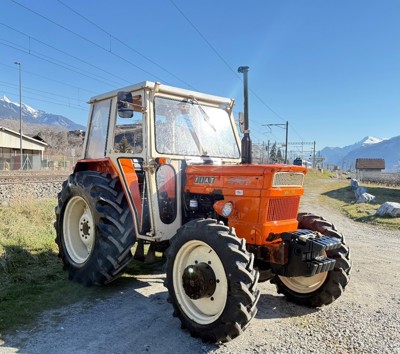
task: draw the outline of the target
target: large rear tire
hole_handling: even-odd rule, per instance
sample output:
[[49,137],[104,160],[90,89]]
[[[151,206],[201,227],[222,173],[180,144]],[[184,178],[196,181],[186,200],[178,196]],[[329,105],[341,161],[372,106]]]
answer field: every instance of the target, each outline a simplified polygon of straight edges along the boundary
[[206,342],[226,342],[240,335],[255,315],[257,311],[256,305],[259,298],[259,292],[256,287],[257,283],[258,273],[253,267],[253,255],[246,251],[244,239],[240,239],[235,235],[233,230],[211,219],[191,221],[179,229],[176,235],[172,238],[170,247],[166,251],[167,260],[166,265],[166,286],[169,292],[169,300],[174,308],[174,315],[180,319],[183,328],[188,329],[192,336],[199,337]]
[[284,294],[288,300],[309,307],[320,307],[331,303],[341,296],[349,281],[351,268],[350,254],[349,250],[344,241],[343,235],[336,230],[333,224],[327,221],[323,218],[309,213],[301,213],[298,215],[299,229],[306,229],[319,232],[324,235],[340,239],[343,245],[338,249],[327,251],[327,257],[332,258],[336,260],[334,268],[332,271],[320,273],[310,277],[286,277],[277,275],[270,281],[276,285],[278,293]]
[[107,284],[116,278],[130,261],[132,256],[130,250],[135,241],[135,235],[133,229],[133,219],[125,196],[119,178],[93,171],[83,171],[72,174],[64,183],[62,190],[58,196],[58,205],[55,210],[56,214],[55,226],[57,235],[55,240],[59,249],[59,256],[62,260],[71,280],[90,286],[94,284],[99,285]]

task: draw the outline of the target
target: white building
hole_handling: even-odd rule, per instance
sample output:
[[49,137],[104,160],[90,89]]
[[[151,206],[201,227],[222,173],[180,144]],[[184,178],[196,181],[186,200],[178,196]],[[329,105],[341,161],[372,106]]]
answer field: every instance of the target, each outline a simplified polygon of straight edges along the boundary
[[21,138],[19,133],[3,127],[0,127],[0,170],[18,170],[22,168],[25,169],[40,169],[43,158],[43,153],[47,145],[45,142],[23,135],[22,136],[22,153],[23,151],[22,162],[20,154]]

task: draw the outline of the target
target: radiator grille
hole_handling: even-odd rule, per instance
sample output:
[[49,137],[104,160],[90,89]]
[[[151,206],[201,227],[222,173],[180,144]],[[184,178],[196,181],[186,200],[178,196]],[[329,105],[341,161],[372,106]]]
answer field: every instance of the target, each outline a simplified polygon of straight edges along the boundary
[[268,204],[267,221],[276,221],[281,220],[296,219],[300,200],[300,197],[287,197],[283,198],[278,198],[270,199]]
[[286,172],[279,172],[274,175],[274,177],[272,185],[273,187],[290,186],[294,186],[303,187],[304,175],[303,173]]

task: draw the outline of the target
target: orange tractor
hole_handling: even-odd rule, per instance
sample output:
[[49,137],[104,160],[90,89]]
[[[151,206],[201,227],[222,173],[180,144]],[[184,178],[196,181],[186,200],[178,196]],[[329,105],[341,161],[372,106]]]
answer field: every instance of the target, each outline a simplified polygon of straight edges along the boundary
[[[56,207],[56,240],[62,260],[71,280],[88,285],[109,283],[121,274],[131,258],[152,260],[155,252],[166,252],[166,285],[174,313],[191,334],[211,342],[227,342],[242,333],[256,313],[259,296],[258,282],[270,280],[287,299],[302,305],[317,307],[329,304],[339,297],[348,283],[351,266],[348,250],[340,233],[322,217],[298,212],[306,168],[292,165],[251,165],[251,149],[247,115],[247,67],[241,67],[245,80],[245,103],[244,136],[241,144],[232,112],[234,100],[149,82],[144,82],[92,98],[83,158],[77,162],[74,171],[64,183]],[[131,249],[136,242],[136,253],[132,256]],[[146,257],[143,250],[145,244],[149,245]]]

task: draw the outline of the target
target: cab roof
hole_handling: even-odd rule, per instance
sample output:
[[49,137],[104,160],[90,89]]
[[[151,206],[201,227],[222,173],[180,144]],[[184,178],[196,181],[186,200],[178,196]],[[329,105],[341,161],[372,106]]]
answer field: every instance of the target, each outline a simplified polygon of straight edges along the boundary
[[90,104],[95,102],[109,98],[115,97],[119,91],[125,91],[129,92],[136,91],[142,89],[147,89],[153,91],[157,93],[161,93],[174,95],[182,97],[188,97],[193,96],[197,99],[203,101],[217,103],[224,103],[229,105],[233,105],[234,99],[217,96],[198,92],[194,91],[161,84],[158,82],[144,81],[139,83],[131,85],[111,91],[92,97],[88,103]]

